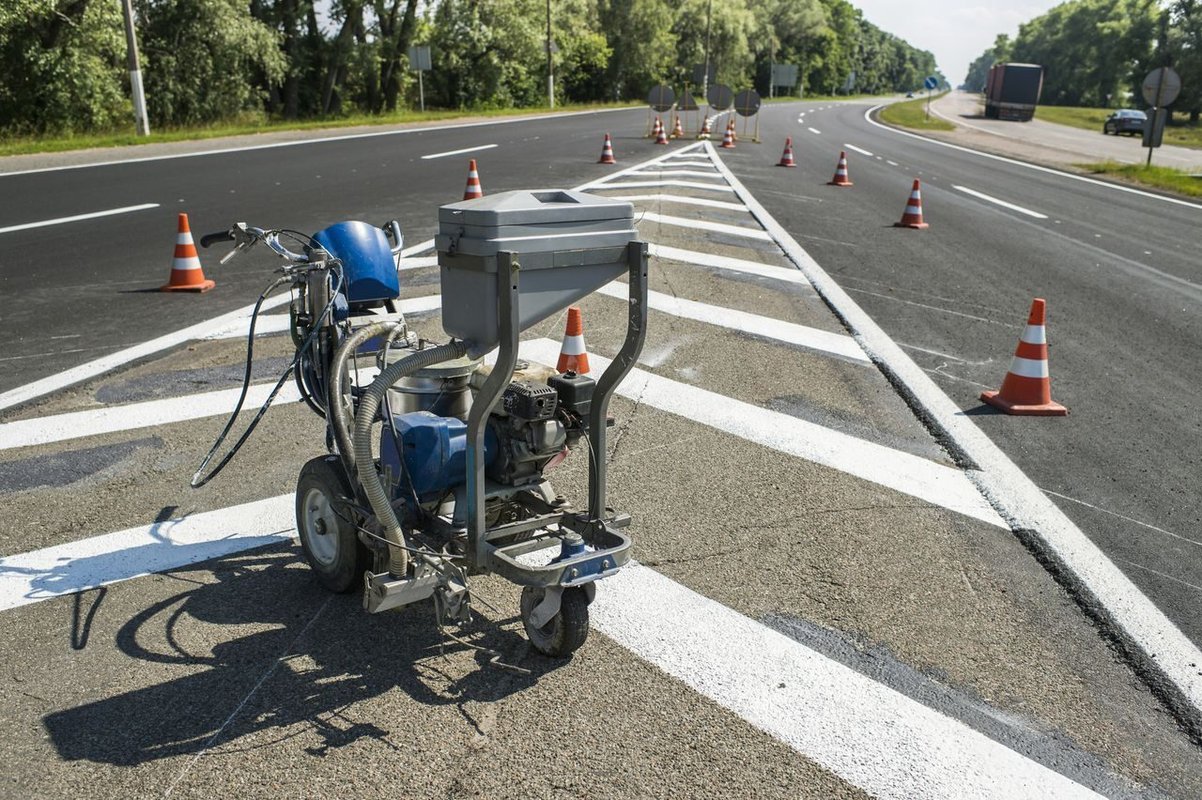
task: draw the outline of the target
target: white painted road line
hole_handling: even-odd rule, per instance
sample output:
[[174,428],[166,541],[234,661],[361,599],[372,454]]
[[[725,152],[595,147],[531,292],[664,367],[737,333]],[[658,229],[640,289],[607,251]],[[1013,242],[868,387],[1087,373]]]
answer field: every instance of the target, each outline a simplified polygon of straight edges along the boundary
[[487,144],[468,148],[425,155],[421,156],[421,160],[429,160],[481,151],[496,148],[498,144]]
[[[871,363],[857,343],[849,336],[727,308],[679,298],[649,290],[648,304],[651,309],[676,316],[731,329],[791,344],[865,364]],[[620,282],[615,282],[600,288],[599,293],[622,300],[628,299],[628,286]]]
[[715,171],[708,171],[677,169],[666,169],[650,168],[629,173],[630,177],[643,178],[658,178],[666,176],[679,177],[696,177],[723,181],[721,174]]
[[591,187],[593,189],[614,189],[664,187],[688,188],[724,192],[734,192],[729,185],[707,184],[691,181],[669,180],[661,181],[632,181],[612,182]]
[[[617,389],[618,394],[780,452],[819,464],[1002,528],[1008,527],[960,469],[943,465],[921,457],[851,436],[807,421],[711,392],[635,368]],[[521,343],[521,357],[545,364],[557,362],[561,343],[543,338]],[[590,352],[590,365],[599,371],[604,370],[610,361]]]
[[117,208],[100,211],[21,224],[0,228],[0,234],[55,225],[99,218],[146,210],[161,207],[156,203],[146,203],[132,206]]
[[694,153],[701,148],[703,142],[697,142],[679,148],[645,162],[640,163],[573,188],[578,191],[586,191],[610,185],[616,180],[633,172],[683,156]]
[[703,219],[692,219],[660,214],[648,211],[644,211],[636,215],[636,222],[643,221],[709,231],[764,241],[772,241],[771,237],[760,228],[753,228],[742,226],[719,223]]
[[817,135],[821,135],[821,131],[818,130],[812,127],[808,127],[807,129],[812,133]]
[[749,213],[746,207],[740,203],[733,203],[703,198],[697,198],[681,195],[653,194],[645,195],[610,196],[611,199],[640,203],[676,203],[689,205],[702,206]]
[[[402,314],[417,314],[432,311],[441,307],[441,297],[436,294],[398,301],[398,308]],[[291,322],[289,314],[261,315],[256,326],[256,336],[274,334],[289,331]],[[235,338],[245,338],[249,331],[249,316],[201,338],[208,340]]]
[[1000,199],[966,187],[959,185],[953,185],[953,188],[964,193],[977,198],[997,205],[1032,217],[1038,219],[1048,219],[1047,215],[1016,205]]
[[844,143],[845,148],[859,153],[872,158],[875,154],[871,152],[856,146],[849,143]]
[[652,243],[649,247],[650,256],[691,264],[750,274],[790,283],[809,286],[809,282],[802,272],[788,267],[770,266],[751,261],[707,253],[657,245]]
[[1015,798],[1101,798],[1093,791],[962,724],[648,568],[633,562],[603,583],[591,608],[592,624],[616,642],[872,796],[892,800],[971,798],[978,800],[1011,800]]
[[852,299],[758,202],[717,156],[716,150],[704,143],[735,190],[794,263],[804,271],[823,298],[848,325],[859,343],[897,386],[905,387],[907,399],[923,410],[927,420],[981,468],[966,473],[1014,530],[1025,537],[1069,584],[1083,606],[1101,620],[1108,632],[1123,641],[1138,669],[1146,673],[1176,712],[1197,730],[1202,728],[1202,652],[963,412],[905,352]]

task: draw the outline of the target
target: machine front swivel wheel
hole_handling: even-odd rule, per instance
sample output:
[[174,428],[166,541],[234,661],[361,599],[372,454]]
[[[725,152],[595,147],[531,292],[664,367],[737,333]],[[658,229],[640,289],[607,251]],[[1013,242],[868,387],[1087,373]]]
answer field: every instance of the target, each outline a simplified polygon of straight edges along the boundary
[[304,554],[318,581],[327,589],[336,593],[345,593],[362,584],[362,574],[370,565],[370,552],[359,540],[354,526],[350,521],[351,513],[341,498],[352,495],[337,456],[326,456],[309,460],[301,469],[296,492],[296,507],[297,529]]
[[555,658],[566,658],[583,644],[589,632],[588,598],[584,589],[577,587],[563,589],[559,611],[541,627],[535,627],[531,621],[531,613],[544,599],[547,590],[541,587],[525,586],[522,591],[520,607],[523,624],[531,644],[542,654]]

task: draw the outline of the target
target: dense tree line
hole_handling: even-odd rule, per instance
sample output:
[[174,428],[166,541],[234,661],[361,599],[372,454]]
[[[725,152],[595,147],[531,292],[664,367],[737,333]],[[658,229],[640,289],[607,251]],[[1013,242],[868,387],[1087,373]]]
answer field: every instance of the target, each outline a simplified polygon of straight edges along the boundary
[[[430,45],[434,68],[424,76],[425,99],[430,108],[483,109],[538,105],[546,102],[548,0],[133,0],[150,118],[153,127],[194,125],[253,118],[317,118],[358,112],[376,114],[417,105],[417,82],[406,57],[410,44]],[[718,81],[739,89],[754,86],[766,95],[771,63],[797,64],[799,83],[785,92],[826,93],[844,89],[868,93],[913,89],[937,69],[933,56],[871,25],[845,0],[550,0],[556,101],[577,103],[642,98],[651,86],[665,81],[679,89],[703,60],[707,34]],[[2,0],[0,18],[0,133],[50,134],[104,130],[132,125],[120,0]]]
[[1041,64],[1046,68],[1041,102],[1056,105],[1113,107],[1144,104],[1139,90],[1143,78],[1153,67],[1173,66],[1182,77],[1183,90],[1172,110],[1188,114],[1195,123],[1202,112],[1202,0],[1071,0],[1020,26],[1017,38],[1011,42],[1004,34],[970,66],[964,87],[971,91],[982,91],[989,67],[995,62],[1014,61]]

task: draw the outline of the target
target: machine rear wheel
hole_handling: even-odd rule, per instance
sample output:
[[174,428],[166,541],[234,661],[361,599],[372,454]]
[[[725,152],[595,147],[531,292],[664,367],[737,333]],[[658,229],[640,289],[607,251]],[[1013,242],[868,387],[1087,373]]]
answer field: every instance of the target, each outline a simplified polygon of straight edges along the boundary
[[588,598],[584,590],[579,587],[564,589],[559,612],[540,628],[534,627],[530,621],[531,612],[542,602],[545,595],[545,588],[528,586],[523,588],[521,599],[521,617],[530,642],[540,653],[555,658],[566,658],[583,644],[589,632]]
[[370,552],[359,540],[354,526],[348,520],[352,517],[341,498],[352,494],[335,455],[310,460],[301,469],[296,492],[296,515],[299,537],[306,559],[320,583],[328,590],[338,593],[348,592],[360,584],[363,572],[370,567]]

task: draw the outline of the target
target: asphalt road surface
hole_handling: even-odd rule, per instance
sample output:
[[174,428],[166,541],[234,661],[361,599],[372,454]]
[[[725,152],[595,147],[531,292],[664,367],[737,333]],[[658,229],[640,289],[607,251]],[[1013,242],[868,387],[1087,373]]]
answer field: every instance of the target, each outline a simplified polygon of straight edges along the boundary
[[[1186,731],[1197,696],[1198,488],[1198,315],[1197,206],[1089,183],[889,132],[865,120],[866,104],[768,106],[755,144],[747,127],[734,149],[645,140],[646,112],[625,111],[428,130],[0,177],[0,276],[10,301],[0,321],[8,351],[0,384],[0,639],[7,796],[288,795],[620,797],[1195,797],[1202,794],[1202,756]],[[633,514],[639,564],[600,584],[589,642],[566,664],[532,653],[516,618],[517,590],[495,578],[476,581],[478,620],[449,639],[424,605],[377,617],[316,587],[292,537],[294,479],[301,463],[323,451],[321,423],[286,391],[237,461],[202,491],[185,484],[229,411],[240,381],[247,306],[272,276],[266,253],[204,267],[218,288],[204,295],[163,295],[179,210],[199,233],[237,221],[312,231],[340,218],[401,219],[410,248],[400,274],[411,326],[438,338],[438,273],[422,243],[434,233],[436,206],[459,198],[469,157],[478,158],[485,192],[555,186],[632,199],[653,252],[651,330],[639,367],[618,392],[610,456],[612,504]],[[976,394],[1001,383],[1033,296],[1048,298],[1053,395],[1073,411],[1062,419],[1004,417],[983,409]],[[594,370],[620,347],[624,304],[618,284],[583,303]],[[256,349],[255,387],[268,385],[291,354],[282,306],[273,306]],[[553,362],[564,322],[557,316],[524,334],[527,356]],[[919,176],[928,231],[893,228]],[[552,478],[561,492],[579,497],[584,472],[577,454]],[[852,188],[826,186],[841,148],[849,154]],[[619,166],[596,165],[602,131],[613,131]],[[785,136],[792,137],[799,168],[774,167]],[[151,204],[105,217],[52,221]]]

